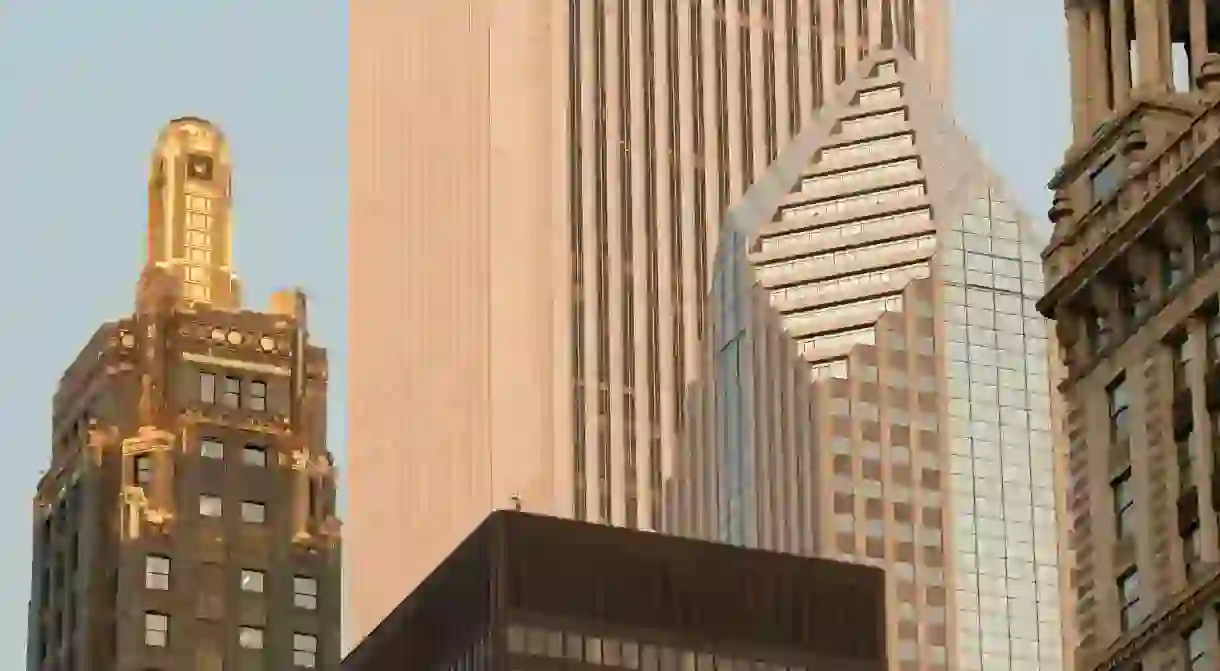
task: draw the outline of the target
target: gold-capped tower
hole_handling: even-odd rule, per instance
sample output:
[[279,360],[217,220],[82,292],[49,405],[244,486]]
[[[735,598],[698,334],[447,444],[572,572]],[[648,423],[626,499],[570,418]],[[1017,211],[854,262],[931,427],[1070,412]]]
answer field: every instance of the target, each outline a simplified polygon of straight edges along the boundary
[[238,309],[241,304],[240,286],[232,262],[231,161],[227,141],[222,131],[211,122],[195,117],[182,117],[170,121],[160,132],[153,153],[150,173],[147,265],[166,269],[182,282],[181,299],[187,303],[206,303],[218,309]]

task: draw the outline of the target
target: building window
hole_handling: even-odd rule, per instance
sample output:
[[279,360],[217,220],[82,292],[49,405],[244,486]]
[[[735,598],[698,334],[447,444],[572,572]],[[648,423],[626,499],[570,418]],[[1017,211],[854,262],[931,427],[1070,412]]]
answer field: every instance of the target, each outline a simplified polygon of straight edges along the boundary
[[1188,425],[1175,431],[1175,441],[1179,471],[1180,487],[1182,491],[1189,490],[1193,485],[1193,464],[1191,442],[1193,427]]
[[1117,537],[1121,539],[1129,535],[1132,531],[1134,523],[1134,501],[1131,489],[1131,471],[1129,469],[1111,482]]
[[1185,333],[1168,342],[1173,363],[1173,380],[1175,391],[1183,391],[1188,389],[1189,383],[1187,376],[1190,356],[1190,350]]
[[153,555],[148,555],[146,559],[145,584],[147,589],[158,590],[169,590],[169,581],[171,561],[168,557]]
[[1138,622],[1136,610],[1139,602],[1139,583],[1137,571],[1133,568],[1124,573],[1117,581],[1120,608],[1119,617],[1120,631],[1125,632]]
[[1125,376],[1120,376],[1107,388],[1112,441],[1116,443],[1126,440],[1129,436],[1129,411],[1130,401],[1126,384]]
[[249,502],[242,502],[241,511],[241,515],[243,522],[254,524],[263,524],[265,521],[265,505],[261,503]]
[[1203,671],[1211,668],[1208,658],[1210,644],[1207,630],[1202,623],[1196,623],[1183,634],[1183,644],[1185,649],[1188,671]]
[[263,571],[243,569],[241,573],[241,591],[261,593],[264,591],[264,585],[265,575]]
[[199,499],[199,512],[201,516],[208,517],[218,518],[222,516],[222,499],[217,496],[206,494],[202,494]]
[[250,385],[249,404],[250,409],[256,411],[266,411],[266,401],[267,387],[265,382],[259,381],[251,381]]
[[264,633],[262,629],[257,627],[244,626],[239,629],[239,646],[244,649],[248,649],[259,650],[263,649],[264,637]]
[[1117,155],[1108,160],[1090,176],[1093,199],[1094,203],[1105,200],[1117,192],[1123,180],[1125,170],[1123,163],[1119,161]]
[[315,668],[316,664],[317,648],[317,639],[315,635],[294,633],[293,640],[293,662],[296,667],[305,668]]
[[224,449],[223,443],[217,440],[208,438],[202,441],[200,451],[202,457],[210,459],[223,459]]
[[295,606],[302,609],[312,611],[317,609],[317,593],[318,588],[316,579],[308,577],[298,576],[294,576],[294,594],[293,601]]
[[144,454],[136,456],[133,460],[133,476],[134,484],[141,486],[149,484],[152,479],[152,466],[151,455]]
[[267,466],[267,454],[265,448],[257,445],[246,445],[243,450],[243,463],[248,466],[263,467]]
[[216,376],[211,373],[200,373],[200,398],[202,402],[210,404],[215,402],[216,386]]
[[1183,559],[1186,578],[1188,582],[1192,582],[1197,576],[1197,571],[1201,560],[1200,529],[1198,522],[1194,522],[1183,531],[1181,535],[1183,547]]
[[241,380],[237,378],[225,376],[224,380],[223,397],[223,403],[226,407],[233,408],[239,408],[241,404]]
[[152,647],[167,647],[169,631],[169,616],[164,614],[152,612],[146,612],[144,617],[145,639],[145,645]]
[[1208,360],[1213,363],[1220,361],[1220,312],[1214,312],[1209,314],[1206,324],[1206,328],[1208,343]]

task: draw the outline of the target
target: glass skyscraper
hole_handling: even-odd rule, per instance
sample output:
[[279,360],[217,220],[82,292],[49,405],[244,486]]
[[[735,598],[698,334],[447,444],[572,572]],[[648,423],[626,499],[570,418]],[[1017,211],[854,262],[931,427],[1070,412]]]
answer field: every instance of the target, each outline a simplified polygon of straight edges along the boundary
[[1055,444],[1051,435],[1051,396],[1046,321],[1033,309],[1044,288],[1039,251],[1044,242],[937,100],[916,62],[901,52],[883,52],[868,60],[729,214],[721,239],[709,304],[713,320],[703,355],[713,364],[691,390],[679,462],[666,494],[668,531],[737,544],[860,561],[885,567],[889,575],[889,641],[893,669],[1050,670],[1068,668],[1061,633],[1063,577]]

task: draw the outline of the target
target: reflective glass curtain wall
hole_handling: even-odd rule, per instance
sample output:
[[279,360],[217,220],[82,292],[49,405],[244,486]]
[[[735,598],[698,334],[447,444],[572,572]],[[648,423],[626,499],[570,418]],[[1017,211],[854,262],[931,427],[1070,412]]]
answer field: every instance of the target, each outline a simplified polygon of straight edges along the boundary
[[1043,292],[1040,243],[996,189],[983,184],[976,187],[965,213],[951,221],[952,228],[941,233],[940,257],[944,281],[946,354],[953,523],[953,543],[957,557],[956,596],[960,668],[966,670],[1061,668],[1060,593],[1054,456],[1050,415],[1050,385],[1045,321],[1033,307]]

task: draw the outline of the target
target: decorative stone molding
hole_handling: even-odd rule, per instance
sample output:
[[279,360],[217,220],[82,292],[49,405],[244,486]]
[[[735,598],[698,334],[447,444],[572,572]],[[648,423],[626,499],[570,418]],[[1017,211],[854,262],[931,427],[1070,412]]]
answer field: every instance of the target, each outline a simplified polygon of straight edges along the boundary
[[1198,74],[1195,79],[1198,88],[1210,94],[1220,93],[1220,55],[1213,53],[1209,53],[1200,64]]

